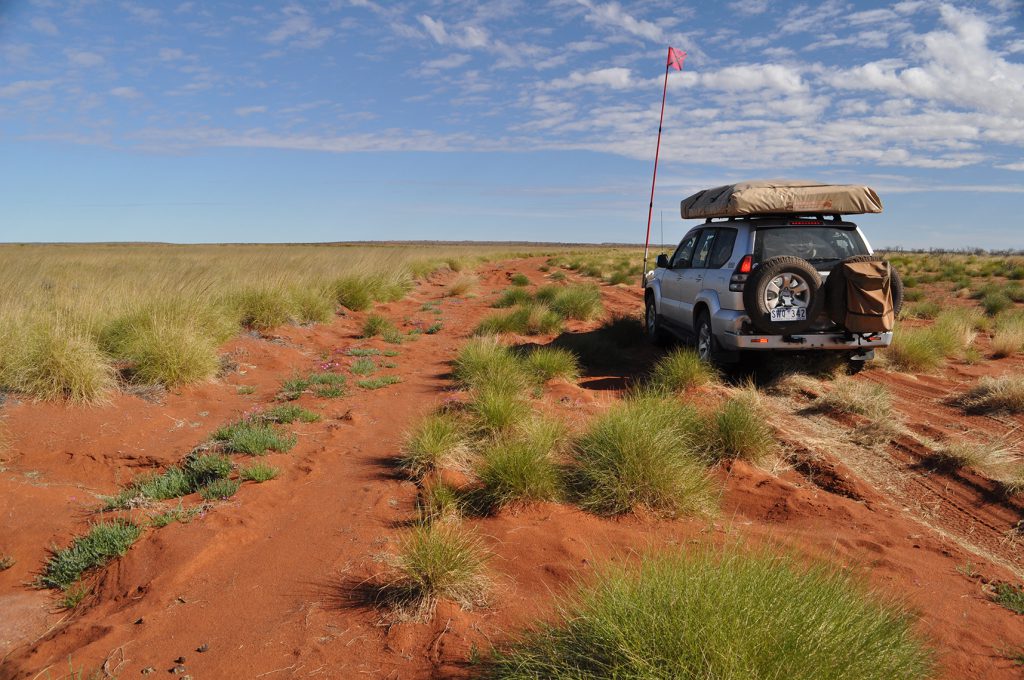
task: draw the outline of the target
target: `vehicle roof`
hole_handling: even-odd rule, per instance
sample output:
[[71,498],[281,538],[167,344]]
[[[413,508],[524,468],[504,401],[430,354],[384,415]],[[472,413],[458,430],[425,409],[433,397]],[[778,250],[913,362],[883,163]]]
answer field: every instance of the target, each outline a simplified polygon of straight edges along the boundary
[[856,228],[857,224],[843,219],[837,215],[803,215],[788,214],[784,215],[758,215],[722,218],[706,218],[702,224],[694,225],[694,228],[702,226],[731,226],[748,225],[757,228],[779,226],[797,227],[801,226],[814,227],[829,226],[843,228]]

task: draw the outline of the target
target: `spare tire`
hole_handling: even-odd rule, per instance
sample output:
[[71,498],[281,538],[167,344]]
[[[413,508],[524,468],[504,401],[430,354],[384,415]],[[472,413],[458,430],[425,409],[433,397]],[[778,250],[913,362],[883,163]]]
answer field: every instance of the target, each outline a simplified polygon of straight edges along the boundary
[[[743,291],[744,306],[755,328],[766,334],[791,334],[803,332],[813,324],[821,312],[824,299],[821,279],[813,265],[801,258],[790,256],[781,256],[771,258],[760,264],[749,277]],[[805,309],[804,318],[790,321],[771,320],[772,310],[780,307]]]
[[[829,274],[824,285],[825,309],[830,320],[839,325],[843,325],[846,315],[846,277],[841,265],[862,262],[883,262],[885,258],[875,255],[860,255],[848,258],[835,265]],[[898,317],[902,307],[904,290],[902,281],[896,269],[890,266],[890,286],[894,315]]]

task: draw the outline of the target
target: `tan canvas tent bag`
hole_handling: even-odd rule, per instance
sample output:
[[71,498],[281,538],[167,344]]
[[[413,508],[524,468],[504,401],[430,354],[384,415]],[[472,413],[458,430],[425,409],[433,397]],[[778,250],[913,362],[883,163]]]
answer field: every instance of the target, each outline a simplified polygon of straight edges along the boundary
[[849,331],[856,333],[866,333],[885,332],[893,329],[895,318],[891,289],[891,272],[889,262],[870,261],[843,264],[846,287],[846,310],[844,325]]

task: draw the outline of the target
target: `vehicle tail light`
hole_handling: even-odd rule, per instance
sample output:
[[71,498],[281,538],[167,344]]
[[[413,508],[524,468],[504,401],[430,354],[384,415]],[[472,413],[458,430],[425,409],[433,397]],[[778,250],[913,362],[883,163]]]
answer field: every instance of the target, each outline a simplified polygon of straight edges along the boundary
[[749,275],[753,268],[753,256],[749,254],[743,257],[730,279],[729,290],[733,292],[740,292],[744,290],[745,283]]

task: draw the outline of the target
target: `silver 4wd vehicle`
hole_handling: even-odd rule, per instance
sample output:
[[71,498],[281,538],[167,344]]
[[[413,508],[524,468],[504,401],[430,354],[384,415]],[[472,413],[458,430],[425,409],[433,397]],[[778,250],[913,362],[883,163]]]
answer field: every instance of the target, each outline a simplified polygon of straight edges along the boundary
[[[873,349],[890,345],[893,332],[853,333],[831,320],[842,316],[830,312],[829,304],[843,304],[838,268],[831,286],[824,283],[840,263],[878,260],[858,226],[835,215],[791,215],[751,216],[710,219],[688,231],[672,255],[658,255],[656,269],[645,277],[646,332],[653,340],[660,340],[668,333],[695,341],[699,356],[714,363],[738,360],[741,352],[777,350],[818,350],[846,352],[855,370],[874,355]],[[891,299],[896,314],[902,302],[902,285],[894,270],[891,277]]]

